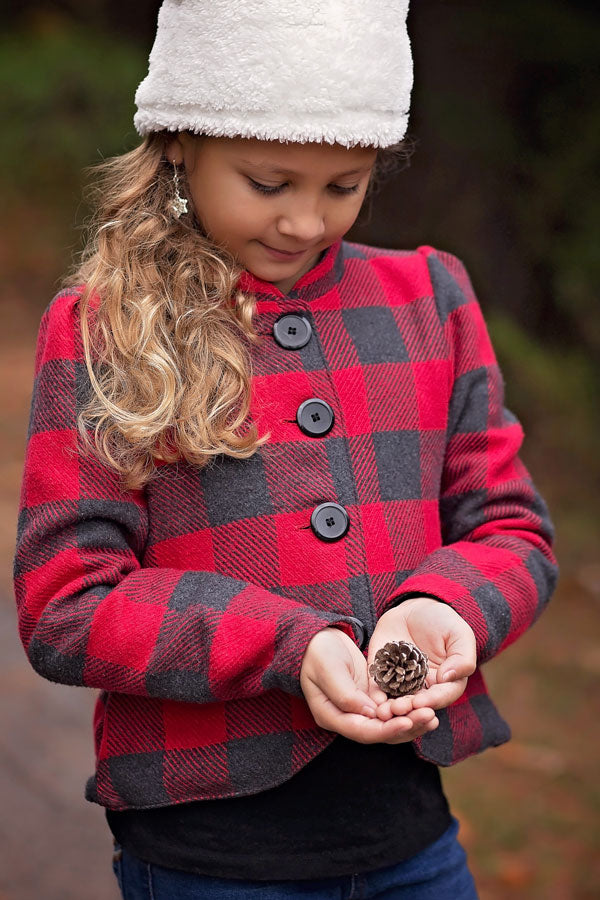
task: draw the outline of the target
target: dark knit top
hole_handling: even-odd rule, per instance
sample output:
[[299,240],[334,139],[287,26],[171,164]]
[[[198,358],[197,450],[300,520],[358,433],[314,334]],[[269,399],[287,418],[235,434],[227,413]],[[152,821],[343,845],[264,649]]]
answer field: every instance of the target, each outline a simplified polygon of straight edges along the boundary
[[206,875],[249,880],[297,879],[347,875],[391,865],[415,854],[437,839],[451,822],[437,767],[416,757],[412,744],[389,745],[385,744],[364,745],[339,736],[325,750],[289,780],[270,790],[247,796],[179,804],[153,809],[118,812],[107,810],[108,823],[115,837],[127,850],[147,862]]

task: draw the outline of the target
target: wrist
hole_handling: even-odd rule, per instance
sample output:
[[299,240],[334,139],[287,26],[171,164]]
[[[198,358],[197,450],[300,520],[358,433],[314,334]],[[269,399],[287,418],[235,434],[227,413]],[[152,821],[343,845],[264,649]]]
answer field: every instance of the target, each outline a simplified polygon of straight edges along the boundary
[[401,607],[406,611],[407,608],[411,608],[415,606],[429,605],[433,603],[444,603],[444,601],[439,598],[432,595],[424,594],[411,594],[398,599],[395,603],[387,612],[393,611]]

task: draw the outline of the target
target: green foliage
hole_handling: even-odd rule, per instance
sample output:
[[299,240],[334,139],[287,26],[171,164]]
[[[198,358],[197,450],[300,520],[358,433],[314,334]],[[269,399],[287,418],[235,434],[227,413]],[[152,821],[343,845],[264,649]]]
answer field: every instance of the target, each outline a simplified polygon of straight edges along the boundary
[[534,267],[545,274],[553,300],[565,319],[576,322],[575,330],[591,348],[600,349],[600,323],[596,309],[596,287],[600,282],[600,223],[597,213],[599,195],[596,163],[600,156],[600,95],[595,86],[599,36],[597,11],[555,1],[527,4],[527,15],[516,14],[514,8],[497,13],[495,21],[500,34],[510,47],[525,98],[519,116],[506,118],[513,124],[516,149],[516,189],[508,198]]
[[600,423],[597,412],[597,398],[600,392],[600,377],[597,362],[577,346],[549,347],[539,342],[514,320],[502,314],[487,315],[488,326],[506,382],[506,403],[521,421],[525,430],[525,440],[522,450],[523,459],[533,473],[537,483],[550,506],[557,529],[559,558],[566,569],[596,557],[600,537],[596,502],[597,486],[600,482]]
[[[4,86],[0,96],[0,113],[3,122],[11,124],[0,131],[0,176],[3,192],[18,194],[37,194],[40,201],[59,201],[62,193],[77,194],[83,167],[101,159],[131,149],[139,140],[132,123],[134,90],[146,71],[146,60],[141,49],[114,36],[98,33],[58,20],[49,30],[6,32],[0,37],[0,80]],[[68,202],[72,209],[73,196],[68,196]]]
[[519,418],[531,418],[533,425],[540,416],[546,421],[549,416],[555,419],[554,426],[568,429],[567,440],[573,440],[573,428],[581,427],[586,429],[593,424],[592,415],[596,401],[598,389],[597,370],[590,360],[576,348],[564,347],[551,349],[537,341],[512,319],[500,314],[488,314],[487,322],[502,369],[506,379],[509,403]]
[[[431,131],[431,140],[441,164],[429,171],[422,203],[430,219],[417,225],[427,241],[444,246],[472,262],[471,269],[479,284],[493,286],[486,298],[498,309],[506,308],[507,298],[494,293],[496,261],[506,256],[506,284],[513,288],[508,299],[510,313],[546,339],[572,340],[600,359],[600,318],[597,314],[597,286],[600,282],[600,220],[597,213],[600,196],[597,161],[600,157],[600,93],[597,88],[597,63],[600,34],[598,11],[590,5],[559,0],[538,0],[525,4],[518,0],[497,4],[474,4],[468,0],[458,0],[454,4],[432,3],[434,13],[420,42],[440,40],[430,33],[433,27],[443,30],[442,61],[426,58],[416,90],[415,111]],[[460,183],[448,188],[448,172],[454,172]],[[523,272],[532,274],[528,284]]]

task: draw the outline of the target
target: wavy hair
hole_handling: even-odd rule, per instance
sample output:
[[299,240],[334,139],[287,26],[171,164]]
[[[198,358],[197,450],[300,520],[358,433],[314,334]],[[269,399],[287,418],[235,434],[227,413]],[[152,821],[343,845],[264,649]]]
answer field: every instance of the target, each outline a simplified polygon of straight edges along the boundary
[[[157,462],[172,463],[181,460],[203,467],[219,454],[248,459],[271,435],[258,436],[255,424],[248,425],[252,374],[250,345],[263,341],[252,325],[257,300],[236,289],[242,269],[226,249],[209,241],[192,215],[176,218],[168,211],[172,195],[172,168],[164,153],[172,132],[150,133],[136,149],[86,169],[96,176],[90,192],[93,212],[84,249],[62,286],[78,289],[83,351],[92,389],[78,415],[78,430],[82,440],[82,453],[94,453],[101,461],[119,473],[124,490],[141,490],[158,472]],[[376,169],[389,168],[389,161],[407,157],[402,144],[379,152]],[[179,191],[185,196],[186,186],[184,178]]]

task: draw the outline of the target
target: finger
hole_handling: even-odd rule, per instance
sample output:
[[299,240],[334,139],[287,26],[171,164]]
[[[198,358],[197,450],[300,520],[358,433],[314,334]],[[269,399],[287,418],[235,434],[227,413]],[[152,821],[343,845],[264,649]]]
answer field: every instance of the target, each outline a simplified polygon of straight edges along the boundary
[[435,684],[425,690],[420,691],[413,696],[413,709],[428,707],[434,710],[445,708],[453,703],[461,696],[465,689],[467,681],[466,677],[458,680],[448,682],[441,684]]
[[414,710],[407,716],[401,718],[406,718],[410,720],[412,724],[410,731],[412,733],[420,732],[429,725],[429,723],[436,718],[435,711],[430,708],[421,708],[423,709]]
[[401,708],[398,712],[394,712],[394,705],[389,702],[377,708],[377,717],[386,722],[397,715],[410,718],[414,722],[423,722],[431,718],[435,715],[434,710],[428,706],[420,706],[418,710]]
[[415,740],[423,735],[435,730],[439,725],[439,721],[436,716],[425,725],[418,728],[415,728],[398,738],[391,739],[386,743],[397,744]]
[[388,698],[386,694],[378,687],[372,678],[369,678],[369,684],[368,691],[371,698],[372,698],[376,705],[380,705],[384,703]]
[[[376,709],[376,703],[366,692],[357,687],[355,682],[346,665],[342,663],[338,663],[319,673],[319,683],[311,679],[316,688],[322,692],[338,709],[344,712],[364,715],[369,714],[375,715]],[[370,709],[372,713],[365,712]]]
[[393,715],[407,715],[413,709],[412,696],[406,696],[404,697],[387,699],[377,707],[377,716],[385,720],[389,719]]
[[377,717],[383,721],[386,721],[394,717],[394,714],[391,710],[389,703],[383,703],[378,706],[376,712]]
[[405,717],[396,717],[388,722],[383,722],[377,718],[371,719],[351,713],[345,713],[335,708],[328,700],[327,705],[320,708],[316,717],[319,725],[329,730],[334,731],[348,738],[361,743],[378,743],[398,738],[413,731],[414,725],[412,721]]

